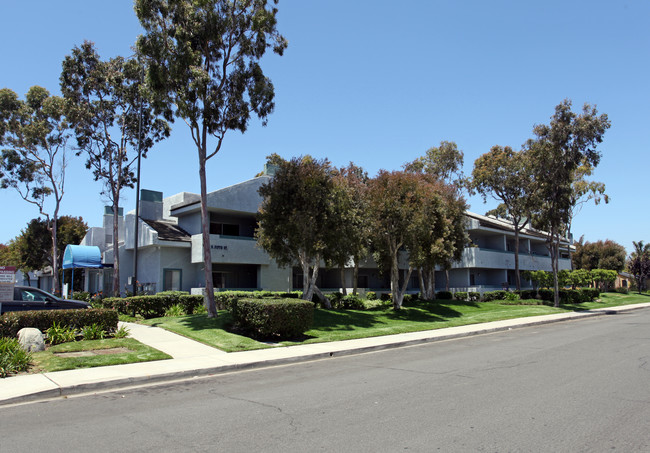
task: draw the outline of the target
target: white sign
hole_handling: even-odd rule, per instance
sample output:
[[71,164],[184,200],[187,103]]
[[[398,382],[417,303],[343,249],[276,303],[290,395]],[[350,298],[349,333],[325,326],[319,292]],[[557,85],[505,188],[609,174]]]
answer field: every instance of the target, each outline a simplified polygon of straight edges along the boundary
[[16,268],[9,266],[0,266],[0,301],[12,301],[14,296],[14,292],[15,276]]

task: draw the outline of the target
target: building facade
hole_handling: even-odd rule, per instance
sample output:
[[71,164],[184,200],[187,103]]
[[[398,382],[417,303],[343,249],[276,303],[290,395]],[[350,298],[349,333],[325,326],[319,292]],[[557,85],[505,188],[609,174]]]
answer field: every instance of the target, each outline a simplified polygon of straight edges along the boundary
[[[171,289],[199,293],[205,287],[202,246],[200,196],[184,192],[165,198],[161,192],[142,190],[138,220],[138,250],[137,277],[139,288],[150,294]],[[255,239],[256,215],[262,200],[257,190],[273,176],[265,175],[209,193],[207,199],[210,216],[210,243],[214,287],[218,290],[234,289],[245,290],[261,289],[285,291],[302,288],[302,277],[300,268],[282,268],[259,247]],[[462,259],[447,272],[440,270],[436,272],[436,290],[448,288],[452,291],[485,291],[514,287],[514,234],[512,225],[505,221],[467,212],[466,219],[471,245],[465,249]],[[134,272],[135,210],[123,215],[119,211],[120,239],[120,283],[123,293],[131,290]],[[521,270],[551,270],[551,261],[543,233],[527,229],[520,235],[519,253]],[[112,263],[112,209],[106,208],[103,227],[90,229],[80,245],[99,245],[105,263]],[[381,273],[372,259],[367,259],[359,269],[357,285],[361,291],[389,292],[389,276]],[[318,285],[324,291],[337,291],[353,287],[351,268],[345,270],[343,282],[340,270],[321,268]],[[112,269],[86,270],[85,290],[94,293],[111,288]],[[560,260],[560,269],[570,269],[568,241]],[[419,290],[417,273],[413,273],[408,288],[411,293]],[[408,269],[407,255],[400,256],[401,269]],[[529,288],[530,282],[523,281],[522,285]]]

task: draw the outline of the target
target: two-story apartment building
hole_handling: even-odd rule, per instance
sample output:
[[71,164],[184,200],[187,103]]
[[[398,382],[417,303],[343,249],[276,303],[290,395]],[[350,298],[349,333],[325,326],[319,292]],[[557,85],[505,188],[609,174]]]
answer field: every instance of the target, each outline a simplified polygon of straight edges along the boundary
[[[273,176],[264,175],[208,194],[208,207],[210,214],[210,242],[214,286],[218,289],[245,289],[290,290],[302,287],[302,278],[299,268],[282,268],[259,247],[254,237],[256,225],[256,214],[262,201],[257,189]],[[200,202],[199,195],[185,192],[165,198],[161,192],[142,190],[138,230],[138,281],[145,291],[180,290],[198,292],[205,286],[203,266]],[[486,291],[514,285],[514,234],[512,225],[505,221],[468,212],[466,218],[471,244],[464,252],[462,260],[454,265],[448,273],[438,270],[436,277],[436,289],[446,288],[448,274],[450,290]],[[543,233],[529,229],[522,232],[519,246],[521,270],[551,270],[551,261]],[[134,275],[133,263],[135,223],[135,211],[130,211],[119,221],[123,228],[120,255],[120,280],[123,291],[131,288],[129,277]],[[357,286],[363,290],[389,291],[388,275],[382,275],[373,260],[368,258],[359,269]],[[109,208],[105,213],[104,227],[90,230],[82,245],[100,245],[105,263],[111,263],[113,259],[110,243],[110,227],[113,214]],[[318,286],[326,290],[339,290],[343,287],[352,288],[352,268],[345,270],[345,281],[341,281],[341,272],[337,269],[321,269]],[[110,269],[87,271],[86,290],[93,292],[110,288]],[[413,273],[408,289],[415,292],[419,289],[417,275]],[[570,269],[568,252],[560,260],[560,269]],[[408,267],[406,254],[400,260],[404,270]]]

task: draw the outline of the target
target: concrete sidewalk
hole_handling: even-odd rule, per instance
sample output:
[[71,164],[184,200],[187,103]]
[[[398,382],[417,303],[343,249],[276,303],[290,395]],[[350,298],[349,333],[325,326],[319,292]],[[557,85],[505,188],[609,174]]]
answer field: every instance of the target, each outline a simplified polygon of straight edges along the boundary
[[650,307],[650,303],[646,303],[580,312],[573,312],[515,319],[426,331],[335,342],[302,345],[241,352],[227,353],[159,328],[130,323],[124,323],[129,330],[131,337],[170,355],[174,358],[167,360],[17,376],[0,379],[0,405],[39,400],[91,392],[96,392],[150,384],[253,368],[258,368],[360,353],[495,332],[543,324],[617,313]]

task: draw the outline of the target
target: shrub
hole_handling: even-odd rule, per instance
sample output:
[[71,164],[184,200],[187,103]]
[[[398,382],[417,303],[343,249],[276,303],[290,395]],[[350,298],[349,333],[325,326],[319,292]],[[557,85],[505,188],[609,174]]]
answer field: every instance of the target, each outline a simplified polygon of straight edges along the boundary
[[540,299],[547,301],[554,301],[554,291],[550,289],[541,289],[537,292],[539,292]]
[[117,339],[125,338],[129,336],[129,331],[127,327],[123,325],[124,326],[121,326],[114,332],[113,337]]
[[90,302],[91,301],[91,297],[90,293],[83,291],[79,291],[81,292],[74,292],[71,297],[72,300],[77,300],[81,301]]
[[176,304],[166,309],[164,317],[175,317],[182,316],[186,314],[183,309],[183,308],[180,304]]
[[364,301],[360,297],[353,294],[347,294],[341,298],[340,307],[345,310],[364,310],[366,307],[363,302]]
[[29,368],[31,360],[31,354],[22,349],[17,339],[13,338],[4,338],[0,337],[0,377],[3,378],[14,373],[27,370]]
[[341,303],[343,296],[344,295],[340,292],[334,292],[326,294],[325,293],[325,297],[329,300],[332,307],[335,308],[341,308]]
[[118,314],[116,310],[98,309],[73,309],[69,310],[50,310],[9,312],[0,316],[0,336],[15,337],[18,331],[24,327],[33,327],[45,332],[55,323],[60,326],[67,326],[73,329],[78,330],[87,325],[98,324],[108,332],[113,332],[117,329],[118,321]]
[[418,298],[418,294],[404,294],[403,299],[403,304],[408,304],[417,301],[419,297]]
[[440,291],[436,293],[436,297],[437,299],[450,300],[453,298],[453,294],[449,291]]
[[520,299],[520,295],[515,292],[506,292],[504,299],[504,300],[509,301],[519,301]]
[[600,290],[597,288],[583,288],[579,291],[581,291],[586,295],[584,296],[589,298],[587,299],[591,301],[598,299],[600,295]]
[[628,288],[620,287],[618,288],[616,288],[616,292],[619,293],[624,294],[628,294],[629,292]]
[[506,299],[506,295],[509,291],[501,290],[495,290],[497,291],[493,291],[485,292],[483,295],[483,301],[489,302],[490,301],[501,300],[505,300]]
[[475,302],[480,300],[481,296],[480,292],[476,292],[470,291],[468,294],[469,301],[473,301]]
[[521,290],[520,293],[520,298],[524,300],[529,299],[535,299],[537,295],[537,292],[534,290]]
[[52,345],[75,341],[76,337],[76,331],[72,328],[68,326],[63,326],[53,322],[52,326],[46,330],[47,342]]
[[106,335],[106,331],[101,328],[102,327],[95,323],[94,324],[85,326],[81,330],[81,335],[84,340],[99,340],[104,339]]
[[236,304],[233,316],[236,324],[241,328],[260,338],[277,338],[282,339],[295,338],[301,335],[310,328],[313,322],[313,303],[306,301],[299,301],[292,299],[261,300],[257,299],[239,299]]
[[366,299],[369,300],[375,300],[377,299],[377,295],[376,292],[372,291],[368,291],[366,294]]
[[454,293],[454,299],[461,301],[465,301],[468,300],[468,293],[466,292],[459,291]]

